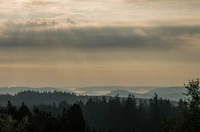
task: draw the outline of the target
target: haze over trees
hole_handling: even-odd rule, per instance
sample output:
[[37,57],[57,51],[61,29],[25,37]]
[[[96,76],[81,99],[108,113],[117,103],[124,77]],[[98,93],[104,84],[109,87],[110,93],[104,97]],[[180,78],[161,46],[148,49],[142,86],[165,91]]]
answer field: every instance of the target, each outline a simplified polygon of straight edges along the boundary
[[[72,88],[67,88],[47,87],[41,87],[37,88],[29,87],[0,87],[0,93],[4,95],[9,93],[10,95],[14,95],[15,100],[18,100],[19,94],[18,95],[19,92],[22,93],[22,97],[24,97],[23,95],[27,94],[22,92],[23,91],[33,91],[41,93],[47,92],[46,93],[58,92],[73,93],[81,95],[96,96],[110,96],[114,97],[115,95],[119,94],[119,97],[126,97],[130,94],[135,94],[133,95],[137,98],[149,99],[153,97],[156,92],[159,96],[160,97],[169,99],[174,101],[178,101],[180,98],[184,98],[184,95],[181,93],[185,93],[186,91],[183,86],[160,87],[156,87],[148,86],[150,87],[145,86],[135,87],[113,86],[101,86],[97,87],[79,87],[71,89]],[[49,94],[46,96],[53,96],[56,94]],[[23,100],[19,101],[19,105],[25,99],[21,98]],[[69,99],[67,98],[65,99],[69,101]],[[75,103],[74,101],[72,102],[69,103]],[[62,98],[59,100],[63,100],[63,98]],[[83,101],[87,101],[87,99]],[[4,101],[7,102],[7,100]],[[28,105],[30,103],[29,101]],[[58,98],[60,97],[59,95]],[[77,100],[75,99],[74,99],[73,100]]]
[[[55,99],[58,102],[47,102],[34,104],[27,106],[27,104],[23,102],[19,105],[13,105],[14,100],[8,102],[0,107],[0,132],[53,132],[57,131],[62,132],[106,132],[110,131],[115,132],[182,132],[198,132],[200,129],[200,108],[199,110],[200,103],[199,80],[192,80],[185,87],[187,92],[185,93],[187,100],[180,99],[177,106],[173,105],[170,100],[161,98],[156,94],[149,100],[140,100],[137,103],[135,96],[130,94],[125,98],[121,98],[117,95],[114,97],[96,97],[82,96],[87,97],[87,101],[85,103],[81,100],[74,103],[73,104],[69,103],[65,96],[73,97],[73,99],[78,96],[73,94],[69,94],[61,92],[47,93],[41,93],[28,91],[26,92],[18,93],[18,95],[30,97],[32,99],[38,99],[44,100],[45,98],[49,98],[49,95],[54,95],[54,97],[64,97],[58,99],[64,99],[59,101]],[[5,95],[3,99],[10,98],[10,95]]]

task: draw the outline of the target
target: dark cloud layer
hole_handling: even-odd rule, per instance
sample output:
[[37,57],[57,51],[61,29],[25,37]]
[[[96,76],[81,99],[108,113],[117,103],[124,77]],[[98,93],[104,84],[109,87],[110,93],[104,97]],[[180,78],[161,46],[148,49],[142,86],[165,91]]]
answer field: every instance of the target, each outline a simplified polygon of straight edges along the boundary
[[[173,26],[151,27],[137,27],[131,26],[125,27],[121,26],[107,27],[94,27],[90,26],[84,27],[72,27],[60,25],[55,21],[51,21],[49,22],[45,21],[39,22],[32,22],[30,21],[26,23],[21,23],[7,22],[3,24],[1,32],[0,41],[0,47],[20,47],[39,48],[43,47],[45,48],[57,46],[61,46],[67,48],[71,48],[87,50],[117,49],[121,49],[158,50],[167,50],[176,48],[180,48],[188,44],[182,40],[178,38],[185,34],[193,35],[194,34],[200,34],[200,26]],[[59,25],[56,27],[54,26]]]

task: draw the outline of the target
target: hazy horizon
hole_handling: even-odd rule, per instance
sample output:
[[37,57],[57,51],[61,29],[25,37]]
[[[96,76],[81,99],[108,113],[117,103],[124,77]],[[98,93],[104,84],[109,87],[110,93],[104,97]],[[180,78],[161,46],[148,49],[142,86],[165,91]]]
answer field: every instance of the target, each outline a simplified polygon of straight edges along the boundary
[[45,93],[48,92],[53,93],[56,91],[58,91],[68,93],[74,93],[78,96],[103,96],[108,96],[113,97],[117,95],[118,93],[119,97],[128,97],[129,94],[133,94],[136,98],[144,98],[148,99],[152,97],[156,93],[160,96],[158,97],[166,98],[172,100],[177,101],[181,98],[184,98],[183,93],[187,90],[183,87],[185,86],[179,86],[163,87],[141,86],[136,87],[136,86],[129,87],[123,86],[97,86],[95,87],[78,87],[74,88],[70,87],[26,87],[0,87],[0,94],[2,95],[7,94],[14,95],[14,96],[18,94],[23,93],[23,91],[36,91],[41,93]]
[[21,85],[13,85],[1,86],[0,84],[0,88],[7,88],[20,87],[18,88],[22,87],[37,88],[70,88],[68,89],[75,88],[85,88],[100,87],[131,87],[129,88],[133,87],[131,88],[147,87],[145,88],[151,87],[149,88],[154,87],[158,88],[167,87],[179,87],[184,86],[184,84],[182,85],[161,85],[155,86],[151,85],[153,86],[149,85],[135,85],[137,86],[132,85],[128,86],[122,85],[94,85],[78,86],[59,86],[47,85],[33,86],[23,85],[25,86]]

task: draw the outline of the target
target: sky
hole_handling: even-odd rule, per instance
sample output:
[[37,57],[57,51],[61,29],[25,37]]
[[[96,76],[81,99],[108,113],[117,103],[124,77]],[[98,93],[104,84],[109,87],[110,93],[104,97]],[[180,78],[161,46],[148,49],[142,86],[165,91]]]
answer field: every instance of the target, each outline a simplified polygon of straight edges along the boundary
[[198,0],[102,0],[4,0],[0,0],[0,86],[51,86],[68,87],[95,86],[171,86],[183,85],[190,79],[199,78],[200,56],[200,1]]

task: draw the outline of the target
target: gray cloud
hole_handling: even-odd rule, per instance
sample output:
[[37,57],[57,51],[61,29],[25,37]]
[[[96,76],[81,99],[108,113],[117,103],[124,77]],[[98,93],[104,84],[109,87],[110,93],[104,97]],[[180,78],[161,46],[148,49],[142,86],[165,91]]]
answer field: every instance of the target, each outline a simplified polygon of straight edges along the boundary
[[76,22],[72,20],[70,19],[72,18],[67,18],[66,21],[66,23],[72,24],[76,24]]
[[9,21],[3,22],[3,25],[6,26],[4,27],[8,29],[9,28],[23,29],[26,28],[36,28],[44,26],[50,26],[60,24],[55,20],[45,20],[45,19],[41,21],[28,21],[24,23],[18,23],[14,21]]
[[168,50],[172,49],[181,48],[189,44],[178,38],[186,33],[191,35],[196,34],[200,34],[200,26],[177,26],[143,27],[135,27],[131,26],[125,27],[121,26],[107,27],[106,26],[102,27],[82,26],[77,27],[77,26],[72,27],[68,26],[58,25],[58,22],[54,21],[46,22],[48,21],[42,21],[38,22],[34,21],[29,21],[25,23],[16,23],[11,21],[4,23],[1,30],[0,43],[0,47],[20,47],[41,48],[41,47],[45,48],[57,46],[61,46],[66,48],[70,48],[86,50],[92,50],[115,49],[127,49],[150,50]]

